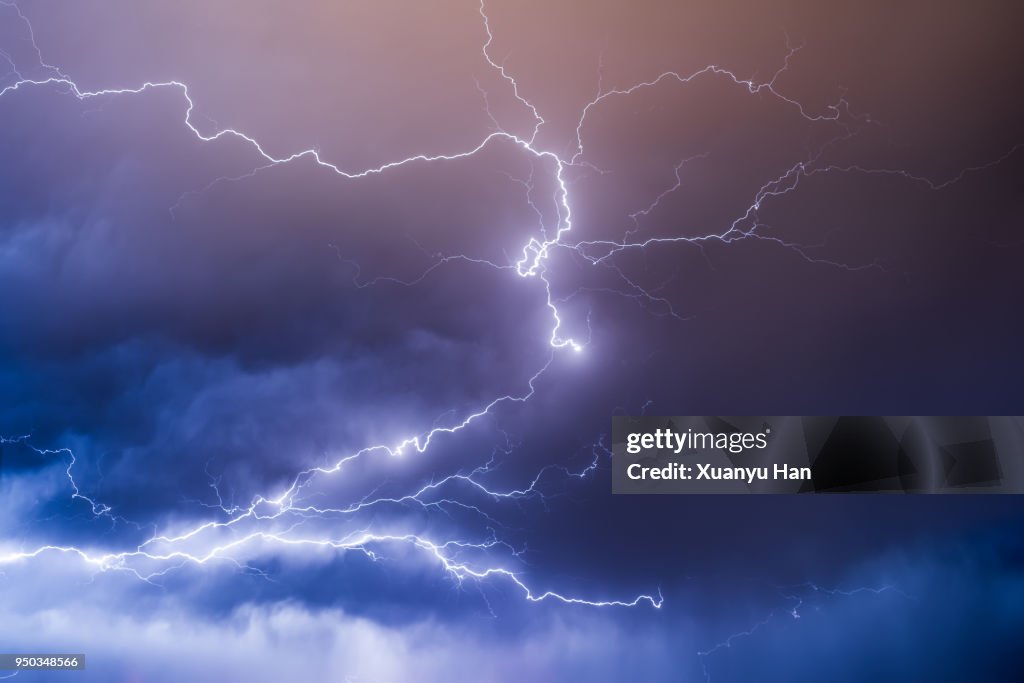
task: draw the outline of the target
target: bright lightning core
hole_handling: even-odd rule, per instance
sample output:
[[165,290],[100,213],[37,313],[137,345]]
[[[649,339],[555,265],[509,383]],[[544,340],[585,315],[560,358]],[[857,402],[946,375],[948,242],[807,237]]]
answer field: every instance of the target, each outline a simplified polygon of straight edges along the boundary
[[[776,69],[763,79],[745,75],[713,63],[688,72],[667,71],[631,84],[601,89],[579,109],[574,140],[556,149],[538,143],[546,123],[542,106],[528,97],[516,76],[492,50],[494,35],[485,3],[480,3],[480,60],[495,73],[518,110],[533,119],[526,134],[502,125],[509,113],[491,109],[490,94],[481,88],[494,131],[462,147],[439,154],[412,153],[368,168],[353,168],[312,148],[275,156],[262,141],[240,129],[212,125],[196,115],[197,102],[187,83],[177,80],[157,80],[92,90],[80,84],[68,70],[45,62],[30,24],[17,4],[3,2],[6,15],[20,22],[37,60],[28,66],[4,52],[10,70],[0,98],[13,99],[43,89],[98,105],[115,98],[143,98],[158,90],[173,93],[181,104],[181,126],[219,152],[229,140],[247,147],[256,161],[244,175],[213,178],[207,185],[243,180],[269,168],[309,161],[342,183],[356,183],[406,167],[428,168],[480,155],[500,142],[512,146],[550,180],[554,224],[547,225],[534,200],[539,182],[523,179],[528,205],[541,217],[539,229],[503,262],[461,253],[439,255],[419,277],[407,280],[385,276],[368,281],[353,280],[359,288],[388,285],[413,289],[427,276],[454,263],[469,263],[509,274],[510,286],[535,285],[537,308],[545,313],[546,325],[532,331],[550,347],[545,360],[518,379],[515,392],[497,393],[462,413],[440,410],[436,422],[407,425],[408,436],[397,442],[373,443],[289,475],[287,485],[239,504],[224,502],[224,483],[210,477],[216,505],[202,504],[207,517],[197,522],[168,522],[129,547],[56,543],[9,543],[0,552],[0,565],[43,563],[69,557],[90,572],[120,572],[153,583],[184,567],[223,565],[251,568],[260,557],[287,552],[357,553],[373,561],[387,561],[389,547],[410,548],[458,586],[498,583],[512,588],[528,602],[547,602],[602,607],[662,607],[662,596],[654,585],[623,596],[591,596],[550,588],[529,578],[526,549],[501,539],[501,506],[525,500],[544,501],[549,480],[572,481],[590,476],[610,458],[609,445],[595,435],[592,459],[578,467],[549,464],[522,484],[499,486],[489,477],[502,460],[515,457],[513,447],[482,453],[483,464],[460,470],[400,493],[380,494],[378,481],[359,481],[364,490],[353,500],[333,502],[333,480],[344,479],[366,459],[431,457],[450,446],[452,438],[535,399],[545,374],[566,350],[582,355],[594,333],[588,317],[584,325],[570,321],[564,304],[584,288],[566,287],[556,254],[604,273],[618,283],[614,293],[667,311],[672,318],[682,319],[670,298],[630,277],[620,258],[679,247],[701,250],[708,244],[756,243],[793,254],[807,262],[852,271],[880,269],[877,263],[847,263],[816,256],[814,247],[774,236],[761,219],[766,208],[818,176],[850,174],[887,177],[937,192],[1018,152],[1018,145],[990,163],[965,170],[946,180],[933,180],[901,169],[832,163],[826,154],[873,124],[868,117],[857,115],[842,97],[818,109],[802,103],[779,85],[799,47],[783,50]],[[623,219],[622,239],[596,239],[580,221],[572,172],[602,172],[588,159],[586,141],[591,117],[608,105],[659,89],[684,89],[713,80],[753,102],[772,101],[796,121],[823,131],[825,141],[763,181],[740,213],[695,235],[641,236],[642,223],[681,188],[688,163],[706,157],[706,153],[679,160],[664,186],[651,193],[650,201]],[[25,435],[5,440],[64,462],[69,496],[96,518],[127,524],[116,509],[81,492],[75,477],[76,456],[70,449],[50,449]],[[397,508],[441,516],[465,515],[476,521],[476,535],[437,524],[429,530],[417,529],[401,515],[381,516],[376,511]]]

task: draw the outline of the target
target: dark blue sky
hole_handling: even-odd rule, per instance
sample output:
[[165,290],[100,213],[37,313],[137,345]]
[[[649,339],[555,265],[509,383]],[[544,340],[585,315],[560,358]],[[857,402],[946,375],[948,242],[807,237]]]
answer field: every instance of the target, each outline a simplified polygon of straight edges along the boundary
[[612,497],[609,467],[610,417],[616,414],[1018,414],[1021,410],[1023,101],[1011,86],[1020,80],[1019,13],[1001,4],[919,3],[883,10],[840,4],[510,3],[267,3],[88,4],[0,0],[0,539],[0,641],[5,651],[84,651],[90,659],[83,681],[257,680],[544,680],[1012,680],[1014,635],[1024,630],[1024,504],[1016,497]]

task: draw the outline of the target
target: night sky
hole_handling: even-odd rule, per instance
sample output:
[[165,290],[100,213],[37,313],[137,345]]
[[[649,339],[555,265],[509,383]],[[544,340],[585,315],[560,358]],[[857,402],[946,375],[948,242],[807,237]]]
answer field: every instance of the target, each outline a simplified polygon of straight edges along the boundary
[[1009,2],[818,3],[403,0],[298,3],[0,0],[0,652],[86,653],[85,673],[18,673],[18,680],[145,681],[921,681],[1014,681],[1024,623],[1024,499],[1016,496],[611,496],[612,415],[1020,415],[1024,335],[1024,96],[1024,11]]

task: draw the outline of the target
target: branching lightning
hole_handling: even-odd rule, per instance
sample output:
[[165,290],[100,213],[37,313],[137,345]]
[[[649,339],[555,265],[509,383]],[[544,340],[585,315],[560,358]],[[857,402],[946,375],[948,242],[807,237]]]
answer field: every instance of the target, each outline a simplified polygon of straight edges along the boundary
[[[540,282],[551,325],[543,333],[551,348],[545,362],[522,383],[519,393],[501,395],[450,422],[421,431],[392,444],[374,444],[295,474],[284,490],[254,497],[247,506],[225,505],[217,481],[210,484],[217,497],[216,517],[177,532],[155,533],[134,548],[113,551],[49,543],[28,550],[0,549],[0,566],[58,555],[75,558],[94,571],[124,571],[150,583],[177,568],[227,562],[241,567],[268,548],[360,553],[372,560],[380,560],[384,549],[394,546],[413,548],[457,583],[499,581],[517,589],[528,602],[553,602],[601,607],[662,606],[661,591],[623,599],[586,599],[530,586],[516,565],[521,553],[495,536],[496,520],[469,496],[479,496],[499,504],[543,495],[545,477],[584,478],[595,470],[607,449],[595,443],[593,462],[578,470],[550,464],[520,488],[499,489],[485,483],[496,462],[494,457],[468,472],[458,472],[399,495],[379,495],[376,489],[356,501],[334,507],[310,503],[314,488],[360,459],[385,456],[396,458],[426,453],[452,435],[507,407],[529,401],[537,391],[538,382],[561,350],[583,352],[590,338],[571,335],[560,305],[580,292],[557,295],[549,278],[552,253],[564,249],[591,266],[609,269],[625,289],[612,292],[658,307],[667,315],[683,320],[669,299],[641,286],[614,262],[621,253],[677,245],[700,246],[713,241],[724,244],[753,239],[792,251],[809,262],[851,269],[876,268],[877,264],[853,265],[813,257],[808,247],[766,234],[757,214],[767,202],[797,191],[802,180],[821,174],[873,174],[893,176],[940,191],[968,174],[1002,161],[967,169],[948,181],[934,181],[899,170],[824,164],[820,152],[795,163],[759,188],[746,210],[730,224],[695,237],[640,237],[644,220],[685,183],[686,166],[708,156],[702,153],[679,161],[666,188],[647,205],[628,215],[622,240],[585,239],[575,224],[569,174],[571,169],[599,170],[585,158],[585,129],[589,116],[610,100],[653,88],[684,87],[700,79],[718,79],[756,98],[772,98],[812,125],[837,126],[843,139],[857,120],[842,97],[817,114],[782,92],[776,83],[799,48],[791,48],[771,80],[760,83],[713,64],[686,75],[671,71],[626,87],[603,89],[580,110],[571,157],[538,146],[537,138],[546,122],[538,106],[524,95],[518,79],[490,53],[494,38],[484,2],[479,5],[483,34],[480,56],[510,90],[515,100],[530,113],[534,124],[526,136],[507,131],[492,111],[484,89],[480,88],[494,130],[475,143],[444,154],[415,154],[360,170],[347,169],[310,148],[279,157],[270,154],[259,140],[232,127],[206,131],[194,121],[195,105],[187,83],[171,80],[89,91],[62,70],[45,62],[28,19],[15,2],[2,0],[0,7],[23,23],[45,76],[27,78],[11,56],[0,52],[15,80],[0,89],[0,98],[14,97],[25,90],[51,88],[81,100],[139,96],[155,90],[179,92],[183,106],[182,124],[201,142],[213,144],[235,140],[255,152],[259,160],[248,173],[210,182],[238,181],[274,167],[305,159],[349,182],[408,166],[442,164],[472,157],[499,141],[510,143],[553,180],[556,224],[549,227],[533,202],[534,180],[511,179],[525,186],[527,201],[538,216],[538,233],[525,242],[517,259],[503,264],[465,254],[440,255],[420,276],[406,280],[384,276],[362,281],[358,264],[352,263],[356,287],[392,285],[412,287],[454,261],[515,272],[516,277]],[[488,524],[488,533],[479,539],[436,539],[398,529],[360,529],[361,511],[388,506],[411,506],[426,510],[458,510],[478,515]],[[72,473],[76,458],[69,449],[38,449],[22,436],[15,440],[43,455],[63,459],[73,499],[88,506],[92,516],[123,521],[110,507],[83,494]],[[702,659],[761,627],[756,625],[699,654]],[[337,530],[351,520],[351,530]]]
[[771,611],[764,617],[746,628],[731,633],[719,642],[696,653],[706,683],[711,683],[712,679],[708,660],[718,652],[734,648],[741,642],[754,636],[763,629],[767,628],[781,617],[796,620],[801,619],[801,608],[810,607],[819,612],[826,608],[819,602],[811,602],[816,598],[849,598],[865,594],[877,596],[887,593],[895,593],[903,598],[911,599],[906,593],[891,585],[882,585],[878,587],[862,586],[850,589],[834,588],[827,588],[814,583],[806,583],[798,586],[786,587],[779,587],[778,591],[785,602],[785,606]]

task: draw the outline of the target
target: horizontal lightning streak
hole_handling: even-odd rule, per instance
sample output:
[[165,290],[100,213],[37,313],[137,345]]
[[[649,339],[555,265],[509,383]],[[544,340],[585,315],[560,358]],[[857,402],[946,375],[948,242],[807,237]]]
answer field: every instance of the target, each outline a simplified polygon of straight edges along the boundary
[[[779,589],[783,598],[794,603],[792,607],[787,607],[784,611],[793,619],[800,619],[801,615],[799,611],[810,598],[810,594],[819,594],[831,597],[853,597],[865,594],[878,596],[891,591],[909,599],[907,594],[892,585],[872,586],[862,586],[852,589],[826,588],[813,583],[805,583],[795,587]],[[750,638],[770,625],[779,615],[777,610],[772,610],[764,617],[747,628],[731,633],[723,640],[706,649],[697,651],[696,655],[701,665],[705,683],[711,683],[711,676],[706,659],[719,651],[732,649],[740,641]],[[799,594],[800,589],[810,592],[808,594]]]
[[[936,182],[898,170],[816,164],[821,154],[794,165],[759,189],[747,210],[723,231],[695,237],[657,237],[633,241],[641,219],[657,209],[659,203],[682,186],[681,168],[703,154],[681,161],[675,168],[675,185],[662,192],[648,207],[629,215],[635,227],[621,240],[567,240],[574,227],[567,170],[586,167],[602,172],[584,159],[583,131],[590,114],[606,100],[673,83],[684,86],[700,78],[721,78],[753,95],[770,97],[790,107],[807,122],[840,124],[850,112],[843,98],[818,113],[809,112],[800,102],[780,92],[775,83],[799,48],[790,48],[782,67],[766,82],[756,82],[714,64],[685,75],[669,70],[654,78],[623,88],[603,90],[582,107],[576,126],[576,148],[568,158],[537,146],[538,133],[546,122],[535,104],[522,94],[519,82],[490,52],[495,39],[483,1],[478,6],[486,38],[481,48],[482,59],[508,84],[516,101],[531,113],[534,127],[526,138],[504,130],[492,114],[484,92],[486,111],[497,129],[461,151],[442,154],[417,154],[361,170],[349,170],[323,158],[315,148],[282,156],[273,156],[256,138],[231,127],[204,133],[193,121],[195,106],[187,84],[176,80],[149,82],[126,88],[85,89],[59,69],[44,62],[29,21],[14,3],[3,1],[0,5],[13,8],[26,26],[42,67],[52,74],[44,78],[25,78],[8,57],[17,81],[0,89],[0,98],[31,88],[55,88],[80,99],[136,95],[155,90],[178,90],[185,104],[183,123],[204,144],[232,138],[248,145],[262,161],[247,174],[213,181],[241,179],[268,168],[305,159],[347,180],[357,180],[409,165],[445,163],[470,158],[498,141],[508,142],[548,169],[554,179],[557,222],[550,235],[541,217],[539,236],[529,238],[516,262],[503,265],[461,254],[446,255],[412,281],[381,277],[360,283],[358,265],[353,280],[359,288],[386,282],[413,287],[444,264],[461,261],[514,271],[519,278],[535,278],[541,282],[551,323],[548,339],[551,351],[543,365],[528,379],[523,393],[501,395],[446,426],[436,427],[393,444],[370,445],[327,464],[300,471],[283,491],[273,496],[255,496],[248,507],[225,507],[215,484],[220,508],[228,519],[206,521],[176,535],[155,534],[131,551],[91,552],[74,546],[44,545],[33,550],[0,553],[0,565],[56,553],[73,556],[100,571],[123,570],[147,581],[186,564],[205,565],[221,559],[237,563],[229,553],[260,542],[275,545],[361,552],[376,560],[375,547],[398,542],[419,549],[457,581],[502,578],[518,588],[529,602],[551,601],[600,607],[634,607],[643,603],[660,608],[663,596],[643,594],[629,600],[588,600],[530,588],[517,572],[502,566],[475,567],[454,558],[459,547],[485,551],[505,544],[493,539],[478,543],[462,541],[439,542],[414,534],[373,534],[365,530],[338,538],[308,538],[297,536],[298,522],[282,531],[256,530],[198,552],[180,549],[207,534],[241,529],[246,522],[261,523],[304,515],[352,514],[373,505],[408,503],[462,505],[482,513],[478,507],[452,499],[424,502],[426,495],[450,484],[462,484],[494,499],[515,499],[535,493],[543,473],[557,469],[570,476],[586,476],[596,464],[578,473],[552,466],[542,470],[526,488],[498,492],[479,481],[488,464],[468,474],[455,474],[406,495],[374,498],[372,493],[355,505],[335,509],[296,504],[301,494],[318,478],[337,474],[353,461],[372,454],[394,457],[425,452],[438,438],[460,432],[502,406],[527,402],[535,395],[537,382],[549,368],[557,349],[583,350],[588,342],[565,335],[559,304],[572,296],[554,297],[548,275],[551,255],[557,248],[570,250],[592,264],[612,268],[629,290],[625,295],[666,306],[670,314],[681,319],[669,301],[644,289],[611,263],[612,257],[624,251],[677,243],[732,242],[743,239],[757,239],[790,249],[809,261],[853,269],[866,268],[813,258],[804,246],[763,234],[756,214],[764,202],[797,190],[801,179],[824,173],[863,173],[900,176],[939,191],[973,173],[1005,159],[1022,147],[1018,145],[996,162],[967,169],[948,181]],[[36,450],[41,454],[58,454],[71,458],[65,473],[72,487],[72,498],[88,503],[94,516],[113,517],[111,508],[82,495],[72,473],[76,458],[68,449]],[[163,569],[147,571],[131,562],[163,564]],[[528,201],[532,205],[532,179],[527,181]]]

